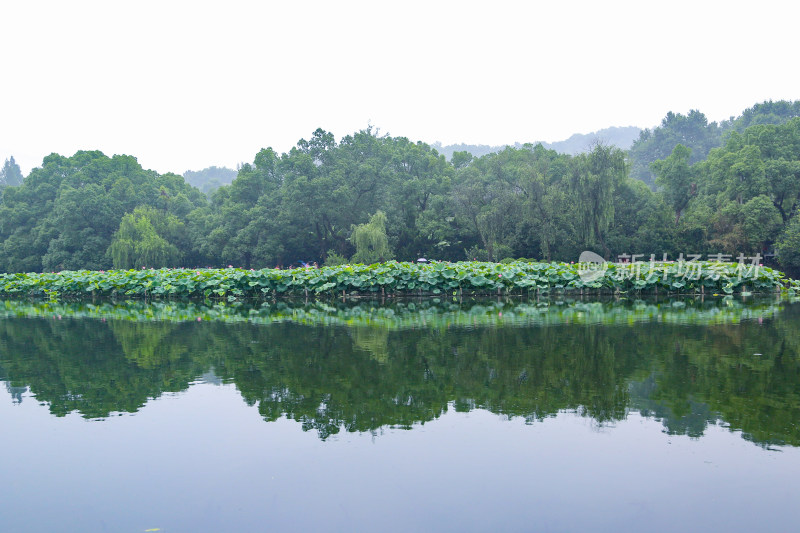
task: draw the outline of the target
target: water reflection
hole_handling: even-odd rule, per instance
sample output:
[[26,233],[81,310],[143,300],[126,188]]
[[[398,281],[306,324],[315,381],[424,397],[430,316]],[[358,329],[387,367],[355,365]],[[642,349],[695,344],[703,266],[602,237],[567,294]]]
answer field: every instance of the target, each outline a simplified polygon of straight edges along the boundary
[[18,402],[27,388],[58,417],[76,411],[88,418],[104,418],[115,412],[134,412],[162,393],[185,390],[197,381],[234,383],[248,404],[270,422],[284,416],[317,431],[322,440],[340,431],[374,431],[387,426],[407,428],[435,419],[450,409],[464,411],[479,408],[532,422],[570,409],[603,424],[626,418],[631,410],[662,421],[666,432],[701,437],[710,424],[723,424],[759,445],[800,445],[800,305],[775,299],[748,304],[727,300],[689,301],[600,303],[556,302],[401,303],[392,306],[319,304],[209,307],[191,303],[133,304],[44,304],[3,302],[0,324],[0,378]]

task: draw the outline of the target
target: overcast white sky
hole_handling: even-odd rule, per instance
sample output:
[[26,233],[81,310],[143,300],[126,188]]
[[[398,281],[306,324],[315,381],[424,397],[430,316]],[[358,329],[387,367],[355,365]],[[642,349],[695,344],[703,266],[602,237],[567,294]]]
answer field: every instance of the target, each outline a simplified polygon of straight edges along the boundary
[[670,111],[702,110],[711,120],[723,120],[762,100],[800,99],[797,34],[800,2],[633,1],[423,2],[334,1],[272,2],[128,1],[59,1],[0,2],[0,162],[13,154],[26,173],[52,151],[69,156],[81,148],[134,155],[145,168],[179,173],[212,165],[235,167],[269,145],[282,153],[321,126],[339,138],[372,124],[384,133],[427,142],[492,144],[558,140],[610,126],[653,127]]

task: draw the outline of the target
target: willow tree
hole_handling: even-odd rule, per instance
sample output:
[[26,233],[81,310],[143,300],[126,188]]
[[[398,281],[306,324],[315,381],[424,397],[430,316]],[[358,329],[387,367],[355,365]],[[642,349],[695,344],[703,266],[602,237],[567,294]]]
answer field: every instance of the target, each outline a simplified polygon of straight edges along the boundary
[[392,254],[388,242],[388,238],[386,232],[386,226],[387,216],[381,211],[377,211],[370,219],[368,223],[354,226],[350,240],[356,248],[356,252],[351,259],[354,263],[361,263],[368,264],[391,259]]
[[575,215],[580,240],[588,247],[598,243],[602,246],[604,258],[609,259],[611,252],[606,242],[606,234],[614,220],[614,191],[626,178],[626,169],[623,152],[619,149],[598,144],[589,154],[581,154],[573,159],[572,186],[575,205]]
[[114,235],[109,251],[115,268],[130,269],[129,268],[178,266],[182,255],[178,248],[166,239],[174,233],[177,226],[183,225],[174,215],[160,213],[150,207],[138,207],[134,211],[123,216],[119,229]]

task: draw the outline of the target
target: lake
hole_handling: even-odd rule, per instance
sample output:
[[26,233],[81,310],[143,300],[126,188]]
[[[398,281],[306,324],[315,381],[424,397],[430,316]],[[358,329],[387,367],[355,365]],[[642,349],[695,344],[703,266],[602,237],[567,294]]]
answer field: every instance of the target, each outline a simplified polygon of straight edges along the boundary
[[0,300],[0,531],[165,531],[561,531],[788,530],[800,519],[800,302],[774,297],[766,299],[507,300],[221,304],[186,302],[59,303]]

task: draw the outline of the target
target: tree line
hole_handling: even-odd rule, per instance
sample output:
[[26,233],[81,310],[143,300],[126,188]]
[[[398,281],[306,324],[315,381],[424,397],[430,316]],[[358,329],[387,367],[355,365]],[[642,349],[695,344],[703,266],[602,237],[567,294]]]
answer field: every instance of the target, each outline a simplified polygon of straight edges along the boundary
[[598,143],[588,152],[570,156],[536,145],[524,145],[477,157],[465,151],[455,152],[449,160],[425,143],[379,134],[370,127],[337,140],[332,133],[319,129],[282,155],[269,148],[260,151],[251,163],[242,164],[233,182],[206,195],[177,175],[142,169],[134,157],[83,150],[70,157],[52,153],[20,183],[9,160],[3,168],[0,190],[0,272],[181,266],[235,266],[250,268],[396,259],[501,260],[509,257],[577,261],[582,250],[593,250],[611,260],[622,254],[676,258],[680,253],[761,256],[773,256],[781,267],[797,274],[800,262],[800,102],[765,102],[722,124],[709,123],[699,110],[684,116],[670,112],[659,127],[644,131],[628,152]]

